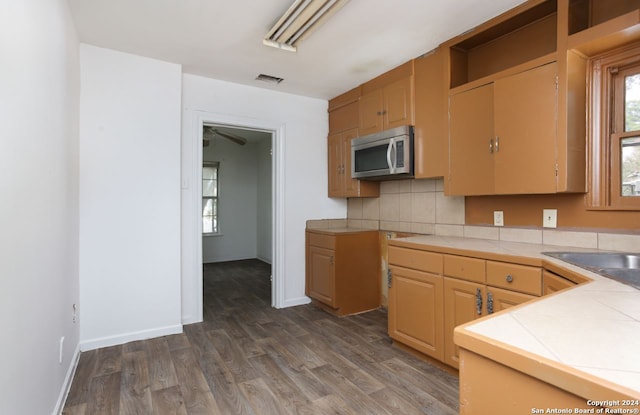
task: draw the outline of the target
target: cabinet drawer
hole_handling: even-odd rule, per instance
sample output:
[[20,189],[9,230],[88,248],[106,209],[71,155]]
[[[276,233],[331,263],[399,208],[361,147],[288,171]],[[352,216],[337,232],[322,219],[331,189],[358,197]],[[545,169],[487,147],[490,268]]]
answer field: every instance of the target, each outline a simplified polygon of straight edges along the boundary
[[483,283],[485,282],[485,260],[474,258],[450,255],[444,255],[444,274],[448,276],[454,277],[469,281]]
[[491,261],[487,261],[487,284],[492,286],[539,296],[542,294],[542,270],[536,267]]
[[309,245],[329,249],[335,249],[335,237],[330,235],[319,234],[310,232],[309,235]]
[[429,272],[435,274],[442,274],[443,264],[442,254],[441,254],[393,246],[389,246],[388,251],[389,264],[407,268]]

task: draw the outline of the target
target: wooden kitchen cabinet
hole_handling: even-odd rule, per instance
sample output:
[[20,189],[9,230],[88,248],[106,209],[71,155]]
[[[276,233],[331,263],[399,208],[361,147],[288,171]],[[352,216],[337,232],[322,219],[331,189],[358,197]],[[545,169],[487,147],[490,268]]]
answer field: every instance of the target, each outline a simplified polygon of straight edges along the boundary
[[389,311],[388,315],[389,335],[394,339],[438,360],[443,360],[444,355],[443,298],[442,255],[424,252],[416,252],[403,248],[389,247],[389,260],[391,276],[389,280]]
[[487,301],[491,301],[492,313],[498,312],[513,306],[519,305],[537,297],[535,296],[493,287],[487,287]]
[[450,119],[449,168],[447,193],[453,195],[480,195],[493,193],[494,187],[494,165],[492,145],[494,127],[493,112],[493,84],[492,83],[450,96]]
[[562,277],[558,275],[547,270],[543,270],[543,295],[547,295],[572,287],[576,285],[576,283],[568,279]]
[[446,175],[448,170],[448,110],[447,106],[448,96],[448,83],[446,67],[446,62],[448,55],[445,48],[439,47],[433,51],[415,59],[414,64],[415,115],[414,138],[414,170],[416,179],[425,178],[442,177]]
[[371,181],[360,181],[351,177],[351,140],[358,137],[358,110],[359,88],[340,96],[331,101],[329,105],[329,125],[330,133],[327,140],[328,150],[328,197],[379,197],[379,183]]
[[443,280],[442,276],[398,267],[393,267],[393,282],[389,290],[389,297],[390,309],[394,310],[389,315],[389,336],[425,354],[440,360],[443,358]]
[[378,308],[380,304],[379,240],[377,231],[361,231],[344,229],[338,230],[327,229],[323,230],[307,229],[306,234],[306,295],[327,310],[338,315],[344,315],[362,312]]
[[486,297],[486,288],[484,284],[457,279],[453,278],[445,277],[444,286],[444,346],[445,352],[444,359],[444,363],[457,368],[459,364],[459,351],[453,340],[453,333],[456,326],[476,319],[484,315],[484,306],[483,302]]
[[556,173],[556,139],[557,95],[556,84],[557,64],[551,63],[496,80],[490,83],[454,94],[450,98],[450,141],[448,194],[456,195],[519,194],[552,193],[557,192]]
[[494,194],[516,194],[553,193],[557,192],[556,170],[557,88],[557,63],[551,63],[510,76],[496,80],[494,87],[494,130],[495,134],[494,157],[495,162],[494,179]]
[[[546,408],[589,408],[585,405],[586,399],[597,399],[592,396],[580,397],[527,374],[465,349],[461,349],[460,357],[464,370],[460,370],[460,415],[495,414],[516,414],[535,413],[532,408],[545,408],[540,410],[544,412]],[[603,399],[615,399],[619,396],[612,392]]]
[[358,129],[352,129],[343,132],[329,135],[328,140],[328,167],[329,171],[328,184],[328,193],[329,197],[375,197],[379,196],[379,183],[371,181],[362,181],[351,178],[351,141],[358,136]]
[[407,247],[402,242],[390,241],[388,251],[389,268],[391,272],[389,294],[389,335],[395,340],[457,369],[459,362],[459,350],[454,341],[454,329],[459,325],[542,296],[542,271],[539,267],[461,255],[445,254],[413,246]]
[[413,125],[414,117],[413,61],[410,61],[362,85],[362,95],[359,102],[359,135],[363,136],[393,128],[408,125]]

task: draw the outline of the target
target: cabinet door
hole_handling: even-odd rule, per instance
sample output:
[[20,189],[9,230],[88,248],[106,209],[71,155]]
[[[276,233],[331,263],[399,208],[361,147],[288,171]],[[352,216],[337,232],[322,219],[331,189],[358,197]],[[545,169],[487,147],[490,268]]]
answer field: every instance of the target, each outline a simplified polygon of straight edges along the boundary
[[490,145],[493,138],[493,83],[450,96],[450,116],[449,195],[481,195],[492,194],[494,189],[494,167],[493,154]]
[[485,285],[444,277],[444,284],[444,362],[454,367],[458,368],[459,356],[459,351],[453,340],[453,331],[456,326],[473,320],[482,316],[484,308],[484,303],[478,309],[478,304],[477,299],[479,298],[483,301],[485,297]]
[[495,134],[497,142],[495,146],[495,194],[503,194],[555,193],[557,189],[556,179],[557,95],[556,83],[557,65],[552,63],[508,77],[496,80],[494,87]]
[[521,304],[537,297],[530,295],[512,291],[491,287],[487,287],[487,308],[489,308],[492,303],[492,310],[487,309],[488,313],[494,313],[516,305]]
[[392,267],[392,284],[389,290],[389,312],[388,319],[390,336],[395,339],[425,354],[440,360],[443,360],[443,347],[444,343],[443,334],[443,277],[429,273],[397,267]]
[[342,152],[343,168],[342,177],[344,189],[344,196],[349,197],[355,197],[359,196],[359,180],[351,178],[351,142],[353,139],[358,137],[358,129],[352,129],[344,132],[342,135]]
[[445,53],[443,48],[438,48],[435,52],[416,59],[414,65],[415,99],[414,159],[415,178],[428,178],[445,176],[448,170],[447,153],[448,142],[447,85],[446,76]]
[[406,77],[390,84],[383,88],[383,130],[413,124],[413,98],[412,77]]
[[343,197],[343,177],[342,170],[343,166],[342,153],[342,134],[338,133],[336,134],[328,135],[328,197]]
[[543,295],[547,295],[576,285],[574,282],[564,278],[546,270],[543,270]]
[[315,246],[309,246],[309,267],[310,279],[309,295],[313,298],[335,308],[335,283],[334,256],[335,252],[332,250]]
[[382,115],[383,107],[383,95],[382,90],[376,90],[361,97],[359,103],[359,132],[361,136],[381,131],[383,130],[383,119]]

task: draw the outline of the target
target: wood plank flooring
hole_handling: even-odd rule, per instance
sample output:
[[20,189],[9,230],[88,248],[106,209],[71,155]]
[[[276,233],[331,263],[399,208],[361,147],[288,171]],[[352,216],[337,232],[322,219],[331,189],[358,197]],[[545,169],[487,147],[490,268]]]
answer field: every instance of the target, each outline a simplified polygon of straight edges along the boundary
[[386,333],[386,313],[380,310],[349,317],[337,318],[311,305],[276,310],[270,307],[270,266],[257,260],[250,260],[204,265],[204,322],[185,326],[185,333],[83,352],[64,409],[63,414],[256,414],[418,414],[458,414],[458,378],[394,347]]

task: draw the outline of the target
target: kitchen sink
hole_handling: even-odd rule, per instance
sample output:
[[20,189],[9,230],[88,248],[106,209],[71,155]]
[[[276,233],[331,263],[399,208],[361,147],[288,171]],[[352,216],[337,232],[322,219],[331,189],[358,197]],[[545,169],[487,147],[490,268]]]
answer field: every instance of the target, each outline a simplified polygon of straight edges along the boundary
[[544,252],[543,254],[553,257],[607,277],[632,286],[640,290],[640,254],[634,253],[618,253],[610,252],[606,253],[600,252],[595,253],[581,252]]

